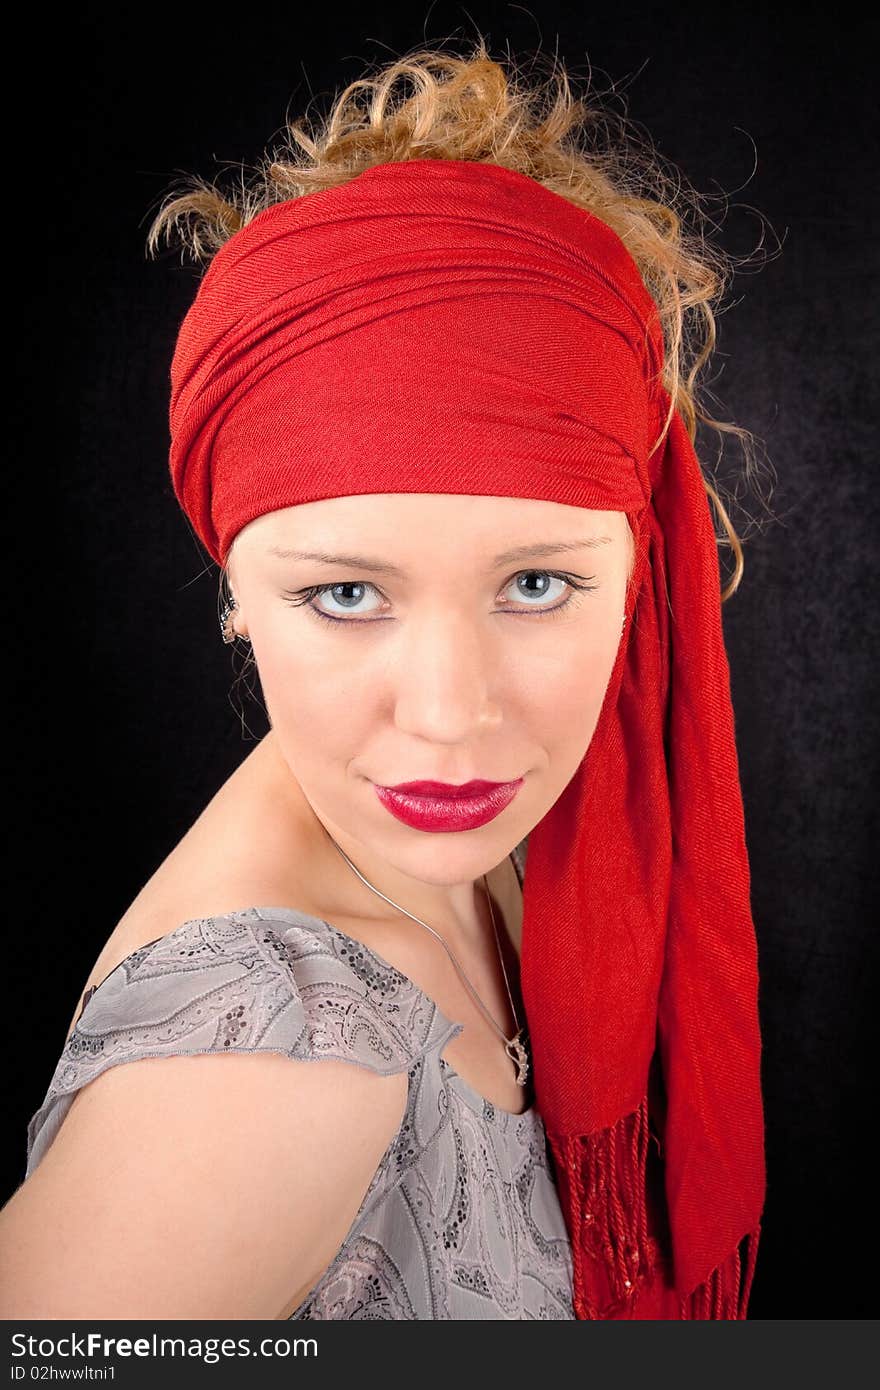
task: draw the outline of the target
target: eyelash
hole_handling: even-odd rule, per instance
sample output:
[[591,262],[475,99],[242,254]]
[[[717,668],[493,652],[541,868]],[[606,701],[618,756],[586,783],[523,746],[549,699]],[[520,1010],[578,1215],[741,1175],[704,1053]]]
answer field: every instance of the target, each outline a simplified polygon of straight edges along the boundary
[[[290,606],[305,606],[318,619],[329,623],[353,626],[366,626],[382,619],[344,618],[334,617],[313,606],[312,600],[320,594],[349,584],[362,586],[380,592],[374,585],[363,581],[337,581],[314,586],[298,591],[286,592],[282,596]],[[585,582],[567,573],[541,569],[530,569],[516,573],[508,583],[507,587],[523,574],[540,574],[563,580],[575,591],[594,592],[599,586],[592,582],[593,576]],[[528,616],[541,618],[555,616],[577,599],[573,592],[562,602],[551,608],[533,609]],[[524,614],[513,614],[518,617]]]

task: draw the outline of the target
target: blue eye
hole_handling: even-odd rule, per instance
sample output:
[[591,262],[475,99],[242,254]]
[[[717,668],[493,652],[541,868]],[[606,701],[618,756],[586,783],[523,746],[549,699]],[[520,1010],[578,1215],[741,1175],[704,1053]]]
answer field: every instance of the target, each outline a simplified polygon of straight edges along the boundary
[[[333,593],[336,602],[344,602],[344,598],[336,596],[336,591],[353,590],[361,592],[345,596],[357,603],[367,589],[379,593],[374,585],[364,581],[343,581],[308,587],[303,590],[283,593],[282,598],[292,606],[305,606],[318,619],[327,622],[362,626],[385,619],[344,618],[330,614],[315,605],[314,599],[325,593]],[[516,617],[545,617],[557,614],[574,602],[579,601],[576,591],[591,592],[600,587],[591,579],[583,580],[579,577],[555,571],[534,569],[520,572],[509,583],[507,587],[527,576],[540,576],[558,580],[567,586],[571,591],[562,602],[549,607],[538,607],[534,604],[511,604],[499,611],[511,613]]]

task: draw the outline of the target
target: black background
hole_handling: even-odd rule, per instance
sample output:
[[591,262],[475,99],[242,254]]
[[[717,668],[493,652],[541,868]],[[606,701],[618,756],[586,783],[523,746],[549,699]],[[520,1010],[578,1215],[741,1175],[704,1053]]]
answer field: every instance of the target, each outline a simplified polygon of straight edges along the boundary
[[[224,161],[252,163],[313,97],[323,110],[348,81],[427,40],[466,50],[479,29],[496,57],[558,51],[571,73],[624,92],[628,113],[701,192],[730,194],[721,245],[742,255],[762,236],[774,259],[734,281],[713,367],[716,413],[755,431],[777,476],[770,518],[754,501],[742,587],[724,607],[760,957],[769,1186],[750,1318],[860,1318],[875,1313],[870,1180],[876,1172],[869,1062],[877,951],[867,912],[876,895],[877,638],[877,153],[873,60],[878,37],[843,8],[564,5],[361,5],[355,21],[328,7],[323,21],[290,6],[255,5],[228,14],[202,6],[165,10],[82,8],[63,30],[47,23],[7,59],[22,83],[6,153],[7,308],[12,350],[5,597],[8,781],[11,821],[5,986],[7,1121],[0,1200],[24,1178],[26,1122],[43,1098],[81,989],[106,938],[139,889],[267,726],[259,704],[233,692],[238,665],[216,632],[216,570],[206,568],[174,499],[167,473],[168,372],[177,328],[196,290],[198,272],[173,254],[149,261],[143,248],[150,215],[178,172],[216,178]],[[740,460],[731,441],[720,476]]]

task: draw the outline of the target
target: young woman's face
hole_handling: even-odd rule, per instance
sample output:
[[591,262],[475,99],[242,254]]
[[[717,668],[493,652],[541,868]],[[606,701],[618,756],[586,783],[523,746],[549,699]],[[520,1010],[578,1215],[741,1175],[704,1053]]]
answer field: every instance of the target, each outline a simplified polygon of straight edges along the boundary
[[[236,629],[250,638],[275,739],[304,796],[323,823],[361,866],[381,863],[423,884],[469,884],[500,861],[545,815],[575,773],[594,732],[620,641],[633,541],[625,515],[518,498],[439,494],[377,494],[326,499],[266,514],[240,531],[228,559],[229,582],[237,602]],[[473,779],[506,782],[522,779],[518,792],[499,814],[477,828],[431,831],[402,823],[382,802],[374,788],[424,779],[460,785]]]

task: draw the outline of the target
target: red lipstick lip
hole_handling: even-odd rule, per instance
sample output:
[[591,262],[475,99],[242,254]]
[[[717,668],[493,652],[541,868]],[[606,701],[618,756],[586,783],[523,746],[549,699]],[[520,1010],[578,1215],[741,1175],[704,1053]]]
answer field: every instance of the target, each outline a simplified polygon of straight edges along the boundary
[[[415,829],[436,833],[457,832],[476,829],[496,818],[515,798],[525,778],[521,777],[511,783],[470,782],[459,787],[450,784],[432,782],[414,782],[391,787],[374,784],[375,791],[381,803],[396,819]],[[425,789],[441,789],[439,793],[435,790],[426,793]]]
[[513,782],[494,782],[476,779],[464,784],[457,785],[434,781],[415,781],[385,786],[385,790],[406,795],[439,798],[456,799],[486,795],[500,788],[513,785]]

